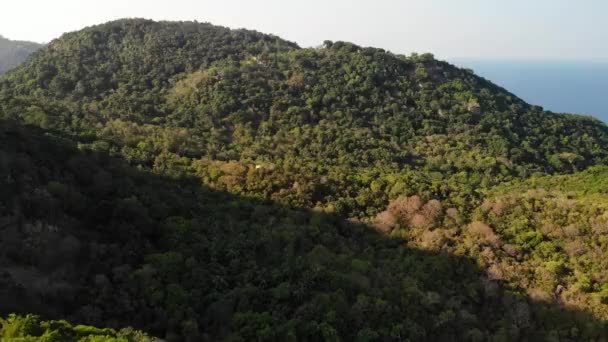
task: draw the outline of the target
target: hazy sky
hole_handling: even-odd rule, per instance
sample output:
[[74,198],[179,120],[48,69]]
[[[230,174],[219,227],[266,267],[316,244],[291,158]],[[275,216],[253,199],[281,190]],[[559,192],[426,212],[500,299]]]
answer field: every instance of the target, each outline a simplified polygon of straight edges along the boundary
[[0,6],[0,34],[12,39],[46,42],[66,32],[124,17],[141,17],[159,20],[196,20],[236,28],[242,27],[275,34],[306,47],[320,45],[325,39],[350,41],[361,45],[385,48],[397,53],[430,52],[441,58],[497,58],[608,59],[608,0],[602,0],[327,0],[172,0],[168,1],[152,0],[5,0]]

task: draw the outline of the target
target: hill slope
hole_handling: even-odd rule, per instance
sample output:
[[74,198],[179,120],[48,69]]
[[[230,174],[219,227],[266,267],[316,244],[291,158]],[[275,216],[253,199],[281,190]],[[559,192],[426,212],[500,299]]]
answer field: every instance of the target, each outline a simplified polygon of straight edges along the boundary
[[[606,324],[581,310],[567,310],[550,300],[528,298],[515,286],[502,286],[498,279],[489,278],[473,258],[450,249],[472,246],[458,242],[459,230],[482,246],[486,244],[455,215],[438,207],[427,225],[400,223],[398,230],[410,232],[410,248],[403,243],[403,235],[390,238],[365,225],[318,212],[296,210],[199,187],[195,179],[171,179],[129,167],[124,162],[86,149],[80,152],[70,142],[34,128],[4,123],[0,125],[0,177],[3,190],[0,200],[2,286],[0,292],[1,312],[35,312],[46,317],[65,318],[81,323],[118,328],[131,325],[168,339],[214,340],[363,339],[379,338],[423,340],[469,339],[492,337],[505,339],[558,337],[565,338],[599,338],[606,335]],[[435,207],[432,201],[422,206],[421,214]],[[425,230],[417,240],[413,234]],[[446,243],[450,238],[458,244]]]
[[[438,340],[529,339],[598,339],[607,336],[605,280],[589,260],[602,264],[603,233],[592,234],[595,220],[600,220],[604,207],[575,206],[565,210],[560,195],[555,199],[522,198],[535,179],[578,179],[587,173],[564,176],[607,161],[608,127],[594,118],[550,113],[529,105],[492,83],[426,54],[406,57],[342,42],[327,42],[319,49],[302,49],[279,38],[245,30],[234,31],[208,24],[160,22],[136,19],[112,22],[62,36],[0,80],[0,178],[4,191],[0,200],[3,235],[0,263],[4,267],[2,303],[8,303],[0,314],[33,312],[116,329],[125,323],[169,339],[215,340],[354,339]],[[568,228],[578,217],[585,221],[565,240],[546,227]],[[538,203],[560,208],[562,214],[545,213]],[[511,212],[495,209],[501,201],[508,201]]]
[[442,249],[452,254],[462,253],[478,261],[485,269],[490,278],[520,289],[536,300],[555,301],[564,307],[586,310],[604,321],[608,320],[608,280],[605,270],[608,266],[608,198],[607,194],[608,170],[607,166],[597,166],[572,175],[533,177],[527,180],[500,185],[486,195],[483,202],[472,214],[471,223],[460,232],[451,236],[429,237],[428,227],[416,227],[402,232],[412,247],[436,249],[436,240],[444,239],[443,243],[452,247]]
[[28,56],[42,47],[43,45],[31,42],[12,41],[0,36],[0,75],[1,75],[25,61]]

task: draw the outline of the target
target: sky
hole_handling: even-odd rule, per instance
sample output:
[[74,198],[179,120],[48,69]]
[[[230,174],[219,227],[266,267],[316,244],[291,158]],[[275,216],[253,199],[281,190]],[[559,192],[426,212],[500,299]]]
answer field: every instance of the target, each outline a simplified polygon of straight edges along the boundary
[[0,7],[0,34],[10,39],[46,42],[58,37],[63,33],[120,18],[133,17],[161,20],[195,20],[235,28],[246,28],[274,34],[298,43],[302,47],[318,46],[325,40],[340,40],[387,49],[395,53],[430,52],[443,59],[464,58],[493,59],[543,59],[608,60],[608,0],[342,0],[162,0],[6,0]]

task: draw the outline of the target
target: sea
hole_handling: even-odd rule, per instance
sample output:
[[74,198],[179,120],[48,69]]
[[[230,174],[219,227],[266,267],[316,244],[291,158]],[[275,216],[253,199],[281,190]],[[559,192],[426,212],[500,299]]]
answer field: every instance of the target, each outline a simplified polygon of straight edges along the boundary
[[565,61],[490,60],[457,59],[449,61],[460,67],[472,69],[477,75],[481,76],[506,89],[531,104],[540,106],[547,110],[558,113],[570,113],[594,116],[608,124],[608,61]]

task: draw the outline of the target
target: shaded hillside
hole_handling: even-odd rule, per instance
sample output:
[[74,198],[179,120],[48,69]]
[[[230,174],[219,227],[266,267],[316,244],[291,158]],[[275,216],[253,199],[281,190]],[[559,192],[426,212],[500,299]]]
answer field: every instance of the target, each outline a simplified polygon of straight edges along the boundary
[[[2,235],[0,261],[2,268],[1,312],[36,312],[50,318],[68,318],[74,322],[114,327],[132,325],[173,341],[182,338],[193,340],[282,340],[357,339],[432,340],[537,339],[542,338],[585,339],[606,337],[606,325],[584,313],[565,309],[550,301],[533,301],[491,279],[469,258],[405,247],[401,239],[383,236],[370,227],[318,212],[296,210],[202,188],[190,179],[171,179],[131,168],[121,161],[88,150],[78,151],[73,144],[37,129],[5,123],[0,124],[0,177],[4,191],[0,200]],[[436,218],[443,230],[458,229],[459,223],[453,216],[440,214]]]
[[0,75],[17,66],[26,60],[29,55],[42,47],[42,45],[37,43],[20,41],[12,41],[0,36]]

